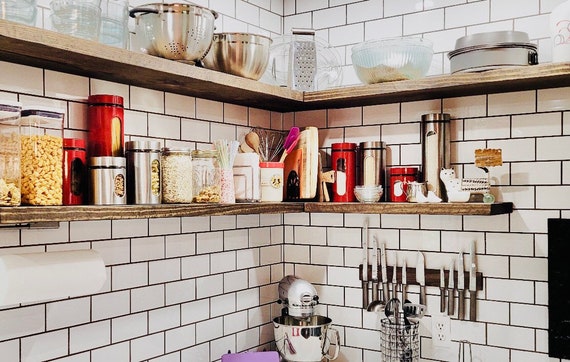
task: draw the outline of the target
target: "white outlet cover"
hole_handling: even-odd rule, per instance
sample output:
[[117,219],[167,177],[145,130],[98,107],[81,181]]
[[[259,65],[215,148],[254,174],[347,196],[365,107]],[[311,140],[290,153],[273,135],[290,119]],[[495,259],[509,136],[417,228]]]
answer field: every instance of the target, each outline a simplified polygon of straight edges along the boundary
[[436,314],[432,316],[432,343],[433,347],[446,348],[450,348],[452,344],[451,339],[451,322],[450,317],[444,314]]

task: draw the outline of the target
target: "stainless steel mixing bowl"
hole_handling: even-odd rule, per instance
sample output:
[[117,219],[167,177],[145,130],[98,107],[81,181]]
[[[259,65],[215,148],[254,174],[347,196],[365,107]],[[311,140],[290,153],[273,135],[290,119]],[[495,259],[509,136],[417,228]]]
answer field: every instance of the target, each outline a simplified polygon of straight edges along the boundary
[[269,50],[272,40],[268,37],[260,35],[248,33],[215,33],[213,39],[211,48],[203,60],[204,67],[222,72],[255,80],[258,80],[263,74],[267,68],[269,57]]
[[193,63],[201,59],[207,52],[211,44],[214,31],[214,22],[217,17],[217,13],[209,9],[196,5],[184,3],[165,4],[161,3],[153,3],[134,8],[130,12],[130,16],[136,19],[135,35],[133,39],[133,50],[169,59]]

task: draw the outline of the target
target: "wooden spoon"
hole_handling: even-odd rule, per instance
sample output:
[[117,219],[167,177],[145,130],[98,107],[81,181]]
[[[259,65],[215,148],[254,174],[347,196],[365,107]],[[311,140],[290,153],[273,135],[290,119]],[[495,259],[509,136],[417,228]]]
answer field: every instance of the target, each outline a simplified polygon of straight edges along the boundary
[[245,135],[245,140],[246,144],[250,147],[258,154],[260,154],[259,145],[260,147],[260,142],[259,135],[255,132],[250,132]]

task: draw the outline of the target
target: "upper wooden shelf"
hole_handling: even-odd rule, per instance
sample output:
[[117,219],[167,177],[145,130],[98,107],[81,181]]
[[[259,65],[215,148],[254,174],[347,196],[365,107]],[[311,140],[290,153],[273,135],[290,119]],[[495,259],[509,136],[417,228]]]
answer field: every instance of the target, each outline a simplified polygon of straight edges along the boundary
[[75,221],[136,219],[180,217],[261,214],[313,212],[326,213],[401,214],[473,215],[494,215],[511,213],[513,209],[512,203],[481,204],[477,203],[457,204],[446,203],[434,204],[390,203],[376,203],[370,204],[352,203],[284,202],[282,203],[247,203],[225,204],[171,204],[147,205],[95,206],[91,205],[69,206],[25,206],[0,208],[0,224],[18,224]]
[[161,58],[114,47],[0,19],[0,60],[153,89],[281,112],[287,112],[314,109],[339,108],[481,94],[570,86],[570,63],[560,63],[500,69],[481,73],[434,76],[416,80],[391,82],[338,88],[304,93]]

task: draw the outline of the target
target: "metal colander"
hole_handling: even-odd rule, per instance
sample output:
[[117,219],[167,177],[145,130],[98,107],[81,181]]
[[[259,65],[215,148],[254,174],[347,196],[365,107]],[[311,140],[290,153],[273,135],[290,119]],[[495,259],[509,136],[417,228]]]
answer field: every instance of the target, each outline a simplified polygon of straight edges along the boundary
[[169,59],[193,63],[203,58],[211,46],[214,30],[214,21],[217,17],[217,13],[206,8],[191,4],[182,4],[178,3],[172,4],[154,3],[135,8],[130,11],[130,16],[136,19],[135,36],[133,40],[135,49],[145,53]]

